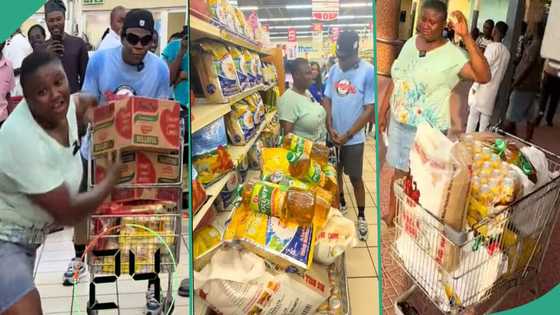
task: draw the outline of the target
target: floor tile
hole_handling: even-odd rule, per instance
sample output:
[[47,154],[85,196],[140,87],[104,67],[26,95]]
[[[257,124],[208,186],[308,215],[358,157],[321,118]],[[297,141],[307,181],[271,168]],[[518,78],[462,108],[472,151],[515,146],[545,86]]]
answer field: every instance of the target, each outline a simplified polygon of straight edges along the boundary
[[346,261],[347,277],[351,278],[354,277],[372,277],[376,275],[369,253],[367,248],[353,248],[347,251]]
[[368,228],[369,230],[368,239],[366,242],[368,247],[377,247],[379,246],[378,239],[378,232],[377,225],[371,224],[369,224]]
[[379,307],[378,282],[377,278],[357,278],[348,280],[351,306],[351,315],[372,315],[379,314]]
[[377,224],[377,219],[378,215],[377,211],[378,211],[377,207],[373,207],[373,206],[371,207],[367,207],[364,209],[366,220],[368,223],[369,224]]

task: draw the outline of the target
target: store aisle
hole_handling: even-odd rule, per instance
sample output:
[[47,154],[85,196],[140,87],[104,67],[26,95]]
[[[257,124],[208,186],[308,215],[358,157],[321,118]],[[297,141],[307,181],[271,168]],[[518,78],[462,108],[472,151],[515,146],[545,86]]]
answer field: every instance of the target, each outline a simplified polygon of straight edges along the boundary
[[[378,239],[377,225],[378,221],[375,192],[376,187],[375,178],[375,142],[369,137],[365,147],[364,162],[364,171],[363,176],[366,188],[366,219],[369,225],[369,239],[365,242],[359,242],[358,246],[346,252],[346,269],[348,281],[351,313],[353,315],[374,315],[379,313],[378,280]],[[348,212],[346,216],[356,222],[357,220],[357,207],[350,183],[349,178],[345,176],[344,183],[345,196],[348,206]]]
[[[37,254],[35,283],[40,292],[43,310],[44,314],[70,314],[72,298],[72,287],[62,286],[62,276],[67,267],[69,260],[74,254],[72,240],[73,228],[66,228],[66,230],[49,235],[44,246],[38,249]],[[118,281],[119,301],[117,297],[114,284],[99,284],[97,301],[102,302],[118,302],[121,307],[121,315],[145,314],[144,306],[146,299],[145,294],[147,286],[147,281],[136,282],[127,276]],[[76,300],[73,314],[84,315],[88,299],[89,285],[89,277],[85,277],[77,287]],[[188,275],[187,262],[187,252],[184,241],[181,244],[181,253],[177,284]],[[177,297],[174,314],[188,314],[188,298]],[[160,275],[163,290],[167,288],[167,275]],[[99,314],[119,314],[115,311],[103,311]],[[176,287],[173,292],[176,293]]]

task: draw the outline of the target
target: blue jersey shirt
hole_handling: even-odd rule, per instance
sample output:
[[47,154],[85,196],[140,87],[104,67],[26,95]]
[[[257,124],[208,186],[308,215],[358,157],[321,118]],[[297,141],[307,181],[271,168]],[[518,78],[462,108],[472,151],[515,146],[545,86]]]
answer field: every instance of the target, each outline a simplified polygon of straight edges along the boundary
[[[358,64],[345,72],[341,70],[338,64],[334,65],[329,72],[327,81],[325,83],[325,90],[324,95],[331,100],[331,110],[333,127],[337,133],[344,134],[351,128],[361,115],[366,105],[373,106],[375,101],[375,93],[374,78],[375,74],[374,67],[365,61],[361,60]],[[361,131],[355,134],[345,145],[362,144],[365,140],[365,134]]]

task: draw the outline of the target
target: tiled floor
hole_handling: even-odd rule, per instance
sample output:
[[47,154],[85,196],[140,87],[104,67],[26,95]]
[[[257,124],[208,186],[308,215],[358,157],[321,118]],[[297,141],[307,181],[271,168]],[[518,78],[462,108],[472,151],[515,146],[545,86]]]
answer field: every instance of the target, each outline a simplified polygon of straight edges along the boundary
[[[74,312],[71,313],[71,308],[73,291],[72,287],[62,286],[62,276],[67,267],[68,262],[74,255],[72,240],[72,229],[68,228],[63,231],[49,235],[45,245],[38,249],[35,283],[39,290],[44,314],[86,314],[85,310],[88,299],[89,277],[85,277],[78,285],[75,293]],[[119,281],[118,288],[119,292],[118,299],[122,315],[145,314],[144,307],[146,301],[145,294],[147,286],[146,281],[136,282],[128,276],[123,276]],[[177,278],[173,280],[176,284],[172,292],[176,300],[174,314],[188,314],[188,299],[180,297],[176,294],[178,283],[188,275],[187,254],[184,239],[181,243],[181,252],[180,263],[178,267]],[[98,287],[98,302],[113,302],[118,300],[114,285],[103,284]],[[167,275],[160,275],[163,290],[167,290]],[[118,314],[118,311],[100,311],[99,315],[110,314]]]
[[[346,254],[346,269],[348,279],[351,315],[372,315],[379,314],[378,275],[378,250],[377,209],[375,201],[375,148],[373,139],[369,138],[366,144],[364,156],[364,178],[366,189],[366,207],[365,209],[366,219],[369,225],[369,236],[367,242],[359,242],[358,246],[350,250]],[[352,188],[348,177],[345,177],[344,184],[345,198],[348,206],[348,212],[347,217],[355,221],[357,220],[357,207]]]

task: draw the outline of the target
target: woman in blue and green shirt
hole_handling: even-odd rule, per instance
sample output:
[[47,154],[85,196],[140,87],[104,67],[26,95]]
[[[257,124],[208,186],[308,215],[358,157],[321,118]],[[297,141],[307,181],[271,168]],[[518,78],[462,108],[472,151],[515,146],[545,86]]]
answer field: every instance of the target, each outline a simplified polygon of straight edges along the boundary
[[[451,14],[456,20],[451,26],[455,33],[464,43],[467,54],[442,36],[447,17],[447,5],[439,0],[429,0],[424,2],[417,27],[418,34],[410,38],[404,45],[391,70],[392,82],[381,104],[379,132],[384,132],[388,128],[388,147],[386,159],[389,165],[395,169],[394,181],[405,176],[409,171],[409,154],[416,132],[416,128],[421,122],[426,122],[449,135],[455,135],[462,132],[463,127],[458,106],[451,106],[450,97],[453,89],[461,79],[474,81],[480,83],[487,83],[491,77],[488,63],[470,35],[465,16],[457,10]],[[389,212],[383,215],[385,222],[391,226],[394,215],[395,200],[392,184],[391,186],[390,205]]]

